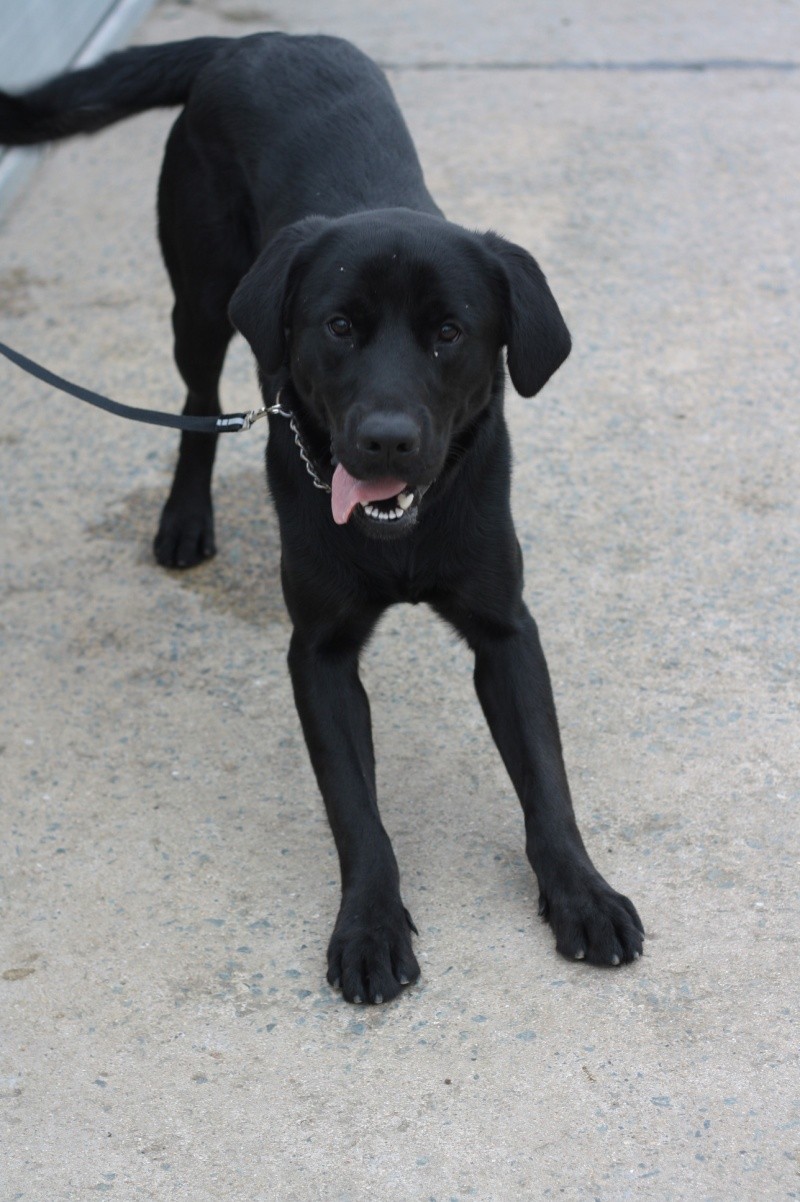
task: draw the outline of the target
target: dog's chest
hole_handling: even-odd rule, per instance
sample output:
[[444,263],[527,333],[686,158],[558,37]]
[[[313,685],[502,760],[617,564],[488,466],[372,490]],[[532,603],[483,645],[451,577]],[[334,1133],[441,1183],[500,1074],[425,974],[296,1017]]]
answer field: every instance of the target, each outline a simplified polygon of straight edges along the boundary
[[433,562],[424,545],[416,539],[410,539],[394,545],[377,546],[373,543],[369,544],[365,554],[359,565],[363,587],[373,601],[382,604],[408,603],[413,604],[430,601],[440,588],[441,561]]

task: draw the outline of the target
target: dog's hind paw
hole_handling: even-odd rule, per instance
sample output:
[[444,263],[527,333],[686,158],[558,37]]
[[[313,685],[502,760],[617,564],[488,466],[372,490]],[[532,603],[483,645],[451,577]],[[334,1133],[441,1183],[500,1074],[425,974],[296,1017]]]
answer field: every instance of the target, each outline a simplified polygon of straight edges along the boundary
[[346,1001],[356,1004],[379,1004],[390,1001],[399,994],[402,988],[419,980],[420,970],[412,949],[411,932],[416,930],[410,916],[400,902],[389,907],[344,901],[328,949],[328,964],[327,981],[335,988],[340,988]]

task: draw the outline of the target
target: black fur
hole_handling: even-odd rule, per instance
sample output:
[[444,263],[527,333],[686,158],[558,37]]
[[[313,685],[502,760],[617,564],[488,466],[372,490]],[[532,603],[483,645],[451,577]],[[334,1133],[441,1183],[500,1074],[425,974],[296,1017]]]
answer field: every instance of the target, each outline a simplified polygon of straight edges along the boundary
[[[551,923],[560,953],[604,965],[631,961],[642,949],[642,925],[631,902],[608,886],[591,863],[574,820],[548,673],[535,626],[522,599],[522,562],[509,508],[510,449],[503,413],[503,346],[513,384],[524,397],[537,393],[570,352],[569,334],[540,268],[526,251],[493,233],[478,235],[446,221],[428,192],[412,142],[385,78],[371,61],[341,39],[264,34],[236,41],[211,39],[124,51],[93,68],[59,78],[21,97],[0,96],[0,142],[24,144],[88,131],[151,106],[186,103],[168,140],[159,191],[159,233],[174,292],[175,357],[188,389],[186,413],[218,413],[218,380],[234,322],[253,346],[267,403],[281,390],[323,480],[331,481],[337,462],[357,481],[392,477],[414,501],[397,521],[379,520],[358,504],[346,524],[334,524],[330,498],[312,485],[285,419],[272,417],[267,472],[281,527],[283,589],[294,629],[288,656],[296,703],[341,861],[342,903],[329,948],[328,978],[350,1001],[385,1002],[420,975],[412,946],[413,924],[401,900],[397,862],[378,813],[369,705],[358,675],[359,654],[388,604],[426,601],[464,637],[475,652],[475,685],[488,722],[523,806],[528,856],[539,881],[541,914]],[[183,435],[175,477],[155,542],[156,557],[167,566],[190,566],[215,552],[210,488],[215,439]]]

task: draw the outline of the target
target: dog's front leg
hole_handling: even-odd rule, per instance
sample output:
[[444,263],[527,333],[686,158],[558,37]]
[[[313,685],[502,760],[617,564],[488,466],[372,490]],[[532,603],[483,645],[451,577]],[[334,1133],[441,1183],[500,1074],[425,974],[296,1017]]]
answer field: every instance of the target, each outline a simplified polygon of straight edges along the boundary
[[378,812],[369,702],[358,674],[358,646],[330,637],[321,644],[295,630],[290,646],[289,664],[298,712],[339,855],[342,886],[342,903],[328,950],[328,982],[340,986],[347,1001],[378,1003],[387,1001],[419,976],[419,968],[412,949],[411,931],[415,929],[400,897],[398,868],[393,849]]
[[497,617],[482,619],[475,611],[442,607],[442,611],[469,641],[475,652],[475,686],[493,736],[522,804],[526,829],[526,850],[540,887],[539,911],[554,929],[558,951],[566,957],[603,965],[616,965],[635,959],[642,951],[643,926],[631,901],[611,888],[591,862],[576,823],[564,764],[554,701],[547,667],[534,620],[520,600],[511,617],[499,622]]

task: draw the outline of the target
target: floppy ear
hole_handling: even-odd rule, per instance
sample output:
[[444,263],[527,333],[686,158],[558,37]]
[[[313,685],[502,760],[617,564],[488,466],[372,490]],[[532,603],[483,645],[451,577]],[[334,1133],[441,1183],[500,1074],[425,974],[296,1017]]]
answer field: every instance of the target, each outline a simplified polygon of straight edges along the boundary
[[568,356],[571,348],[570,334],[542,271],[532,256],[522,248],[491,232],[483,237],[501,266],[503,275],[504,332],[509,373],[515,389],[525,398],[536,394]]
[[277,372],[283,363],[287,348],[286,329],[292,286],[298,270],[316,236],[329,223],[323,218],[311,217],[285,227],[268,243],[237,287],[228,306],[229,319],[248,341],[262,371],[268,375]]

